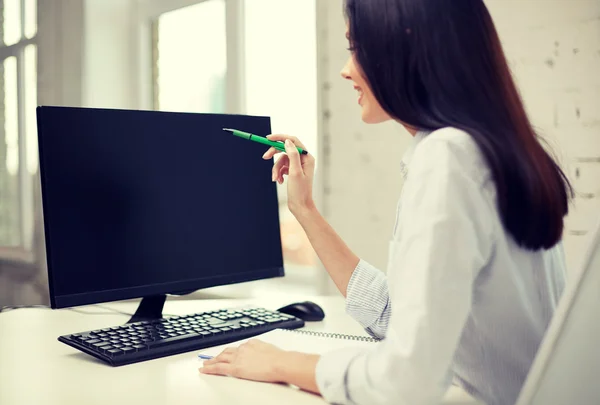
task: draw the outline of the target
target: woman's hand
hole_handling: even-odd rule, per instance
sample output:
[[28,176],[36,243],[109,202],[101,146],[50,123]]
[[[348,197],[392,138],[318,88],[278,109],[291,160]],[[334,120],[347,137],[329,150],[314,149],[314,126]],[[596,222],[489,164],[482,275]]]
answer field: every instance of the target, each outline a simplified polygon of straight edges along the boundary
[[[268,135],[267,138],[272,141],[285,141],[286,154],[280,156],[273,168],[272,176],[272,180],[282,184],[285,176],[288,175],[288,206],[291,212],[295,215],[303,210],[315,208],[312,193],[312,189],[315,166],[315,160],[313,156],[309,154],[305,155],[300,155],[296,148],[297,145],[305,150],[305,146],[295,137],[284,135]],[[281,151],[271,147],[262,157],[266,160],[270,159]]]
[[316,367],[320,357],[318,355],[295,352],[285,351],[262,341],[253,339],[242,344],[238,347],[231,347],[227,348],[215,358],[205,361],[203,367],[198,370],[203,374],[224,375],[244,379],[265,382],[292,384],[302,389],[315,393],[319,392],[316,381]]
[[284,356],[285,352],[277,347],[258,340],[252,339],[236,348],[233,347],[227,348],[220,354],[214,358],[206,361],[200,371],[205,374],[226,375],[249,380],[268,382],[282,382],[281,377],[278,375],[277,368],[278,361]]

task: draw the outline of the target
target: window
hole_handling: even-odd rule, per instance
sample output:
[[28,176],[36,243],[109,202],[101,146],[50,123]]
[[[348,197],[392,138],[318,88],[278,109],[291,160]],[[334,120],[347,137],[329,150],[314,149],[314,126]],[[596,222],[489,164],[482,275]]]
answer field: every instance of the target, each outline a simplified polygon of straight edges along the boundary
[[[151,108],[166,111],[217,113],[238,113],[271,117],[272,131],[276,133],[286,133],[300,137],[314,156],[317,151],[316,0],[291,1],[273,0],[174,0],[167,2],[160,0],[144,0],[140,15],[142,26],[146,26],[146,38],[151,38],[150,51],[141,60],[151,60],[152,90],[141,90],[142,100],[152,97]],[[286,264],[315,266],[316,256],[303,230],[287,208],[286,184],[278,187],[284,260]]]
[[33,198],[34,177],[38,170],[37,140],[35,108],[37,104],[37,49],[36,45],[37,25],[37,0],[5,0],[0,3],[2,20],[0,24],[0,246],[7,247],[31,248],[33,229],[34,203]]
[[153,74],[154,78],[154,108],[167,111],[225,113],[225,83],[227,67],[225,17],[225,0],[210,0],[198,4],[175,10],[160,15],[153,25],[153,33],[155,37]]

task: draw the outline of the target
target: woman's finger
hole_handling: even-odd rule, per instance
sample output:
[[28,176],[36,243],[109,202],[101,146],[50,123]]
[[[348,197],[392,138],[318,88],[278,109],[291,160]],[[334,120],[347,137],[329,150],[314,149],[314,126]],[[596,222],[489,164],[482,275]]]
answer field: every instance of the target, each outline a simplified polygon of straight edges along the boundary
[[280,141],[285,142],[286,140],[290,140],[291,142],[297,146],[301,147],[302,149],[306,149],[304,145],[297,137],[288,135],[280,134],[272,134],[267,136],[267,140],[268,139],[272,141]]
[[299,152],[298,151],[294,144],[291,140],[287,139],[285,142],[286,153],[289,159],[289,176],[301,176],[304,174],[303,171]]
[[283,184],[284,179],[283,175],[284,176],[289,174],[289,166],[283,166],[280,171],[279,174],[278,182],[279,184]]
[[268,149],[262,157],[264,158],[262,159],[268,160],[272,158],[273,158],[273,156],[279,153],[281,153],[283,152],[273,147],[272,147]]
[[280,171],[282,167],[290,165],[289,164],[289,157],[286,155],[282,155],[273,166],[272,171],[272,181],[275,181],[279,179],[280,175]]
[[212,365],[220,363],[231,363],[233,360],[233,356],[230,354],[222,354],[218,356],[208,360],[205,360],[203,364],[206,365]]
[[206,362],[204,366],[198,370],[203,374],[220,375],[232,375],[233,370],[233,366],[228,363],[219,363],[212,365],[206,365]]
[[235,352],[236,351],[231,349],[227,349],[217,356],[211,359],[204,361],[203,365],[208,365],[215,364],[223,362],[224,363],[229,363],[233,360]]

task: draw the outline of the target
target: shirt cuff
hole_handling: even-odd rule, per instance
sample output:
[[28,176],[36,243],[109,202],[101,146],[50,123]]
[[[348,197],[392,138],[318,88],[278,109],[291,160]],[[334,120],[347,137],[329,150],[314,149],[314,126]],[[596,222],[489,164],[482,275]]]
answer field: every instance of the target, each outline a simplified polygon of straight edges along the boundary
[[335,404],[351,404],[347,388],[347,373],[352,361],[365,351],[364,348],[356,347],[351,347],[338,350],[327,353],[321,356],[316,368],[316,382],[320,392],[323,397],[328,403]]
[[364,328],[367,329],[380,319],[384,314],[388,305],[389,298],[387,280],[385,274],[367,262],[361,259],[355,269],[350,279],[346,293],[346,312]]

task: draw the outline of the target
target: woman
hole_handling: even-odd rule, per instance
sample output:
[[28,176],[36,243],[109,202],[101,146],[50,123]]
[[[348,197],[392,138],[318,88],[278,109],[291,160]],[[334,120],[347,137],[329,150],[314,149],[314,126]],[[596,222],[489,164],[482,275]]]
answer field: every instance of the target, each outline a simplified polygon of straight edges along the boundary
[[[528,119],[511,75],[491,18],[482,0],[348,0],[345,4],[351,57],[341,73],[357,89],[364,122],[377,123],[392,119],[403,125],[415,140],[403,159],[407,171],[390,248],[387,276],[355,256],[316,210],[311,195],[314,161],[312,156],[299,156],[292,144],[302,145],[296,138],[273,134],[269,139],[285,141],[287,153],[274,165],[273,179],[281,183],[287,174],[289,207],[301,224],[329,274],[347,300],[347,310],[373,335],[384,339],[370,350],[344,350],[320,356],[288,352],[256,340],[226,351],[204,365],[200,371],[262,381],[285,382],[322,395],[332,403],[428,405],[442,398],[452,379],[478,399],[490,405],[507,405],[515,402],[564,287],[564,260],[560,241],[571,189],[562,171],[541,146]],[[277,151],[269,149],[263,158],[271,159]]]

